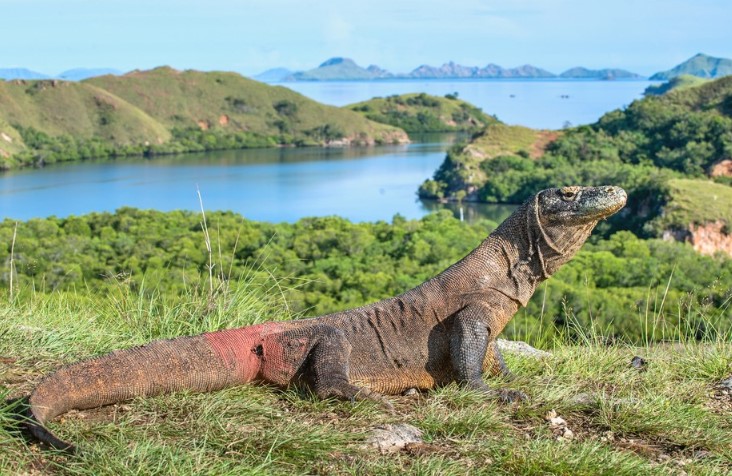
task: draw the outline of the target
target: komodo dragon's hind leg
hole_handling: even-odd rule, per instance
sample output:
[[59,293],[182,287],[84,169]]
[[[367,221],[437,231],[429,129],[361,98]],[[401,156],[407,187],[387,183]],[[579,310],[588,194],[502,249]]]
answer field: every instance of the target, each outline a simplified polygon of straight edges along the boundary
[[392,404],[382,395],[365,387],[360,387],[349,382],[349,362],[352,347],[342,330],[331,326],[321,325],[312,328],[313,333],[318,336],[317,341],[310,352],[305,367],[303,375],[305,380],[319,398],[335,398],[351,400],[371,400],[379,403],[390,411],[394,411]]
[[450,340],[450,354],[456,381],[467,388],[480,391],[499,398],[503,402],[508,403],[527,399],[523,392],[510,389],[493,390],[481,379],[484,366],[493,374],[501,374],[508,371],[504,361],[491,337],[488,325],[490,310],[484,305],[469,305],[460,311],[455,317]]

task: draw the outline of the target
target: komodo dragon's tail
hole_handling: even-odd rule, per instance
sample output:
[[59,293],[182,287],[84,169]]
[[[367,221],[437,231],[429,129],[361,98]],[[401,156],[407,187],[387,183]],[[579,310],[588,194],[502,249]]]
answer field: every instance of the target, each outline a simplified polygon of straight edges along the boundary
[[204,392],[216,390],[254,380],[259,372],[259,360],[253,348],[257,326],[189,337],[155,341],[143,346],[113,352],[109,354],[63,367],[43,380],[30,395],[27,428],[34,437],[60,450],[73,451],[74,446],[58,438],[43,426],[50,420],[72,409],[88,409],[118,402],[141,396],[150,396],[182,390]]

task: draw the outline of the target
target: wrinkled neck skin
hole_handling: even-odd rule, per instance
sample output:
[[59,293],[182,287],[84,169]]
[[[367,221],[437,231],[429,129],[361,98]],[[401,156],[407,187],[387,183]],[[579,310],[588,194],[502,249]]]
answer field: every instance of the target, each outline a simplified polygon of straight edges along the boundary
[[[525,203],[500,226],[474,251],[479,259],[486,259],[481,278],[484,288],[497,290],[523,306],[527,305],[538,284],[548,278],[573,257],[590,235],[596,224],[596,220],[577,225],[561,224],[552,224],[546,217],[542,217],[538,204],[538,195],[531,200]],[[501,256],[504,266],[500,267],[495,265],[495,260]]]

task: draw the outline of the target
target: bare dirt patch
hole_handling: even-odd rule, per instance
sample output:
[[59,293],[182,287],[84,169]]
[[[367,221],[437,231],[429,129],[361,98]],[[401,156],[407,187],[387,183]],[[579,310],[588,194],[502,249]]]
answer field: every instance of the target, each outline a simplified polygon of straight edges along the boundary
[[543,155],[548,145],[556,140],[562,133],[558,131],[546,130],[542,130],[537,132],[537,136],[535,142],[530,146],[529,154],[532,159],[537,159]]

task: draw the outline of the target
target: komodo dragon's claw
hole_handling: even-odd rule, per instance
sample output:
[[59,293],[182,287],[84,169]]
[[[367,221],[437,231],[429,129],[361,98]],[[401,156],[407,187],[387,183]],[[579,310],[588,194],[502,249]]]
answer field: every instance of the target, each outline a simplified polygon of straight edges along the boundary
[[504,404],[509,404],[514,403],[523,402],[528,400],[528,396],[523,392],[518,390],[508,389],[501,389],[495,391],[497,397],[500,402]]

